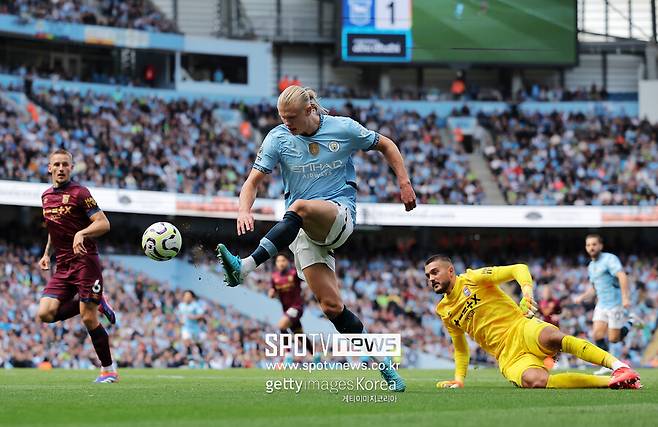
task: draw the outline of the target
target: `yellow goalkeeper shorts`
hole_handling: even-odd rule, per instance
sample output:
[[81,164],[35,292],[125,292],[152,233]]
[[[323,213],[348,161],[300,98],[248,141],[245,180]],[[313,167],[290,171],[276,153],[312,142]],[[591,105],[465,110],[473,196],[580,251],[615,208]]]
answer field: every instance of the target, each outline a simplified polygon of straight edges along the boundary
[[524,318],[517,321],[510,330],[503,349],[498,358],[500,370],[504,377],[516,385],[522,387],[522,376],[525,371],[530,368],[536,368],[545,369],[543,360],[548,356],[552,356],[554,352],[549,351],[540,346],[539,341],[539,337],[542,330],[547,327],[558,329],[553,325],[536,318],[528,319]]

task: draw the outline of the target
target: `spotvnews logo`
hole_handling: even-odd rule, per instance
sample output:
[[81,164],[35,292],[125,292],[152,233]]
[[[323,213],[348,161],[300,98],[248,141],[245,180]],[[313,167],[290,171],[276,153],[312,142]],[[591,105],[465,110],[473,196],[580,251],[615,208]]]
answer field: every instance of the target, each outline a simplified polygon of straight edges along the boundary
[[265,353],[267,357],[287,356],[302,357],[308,355],[310,351],[309,347],[313,349],[313,354],[321,354],[325,357],[360,357],[364,356],[387,357],[400,357],[402,348],[400,334],[327,334],[310,334],[265,334]]

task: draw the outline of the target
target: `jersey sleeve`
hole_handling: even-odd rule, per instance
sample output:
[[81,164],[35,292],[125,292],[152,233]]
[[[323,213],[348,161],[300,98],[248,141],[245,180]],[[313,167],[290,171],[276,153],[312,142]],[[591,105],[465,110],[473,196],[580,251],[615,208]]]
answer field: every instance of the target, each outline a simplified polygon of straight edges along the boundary
[[278,145],[276,138],[272,136],[272,131],[265,138],[259,149],[253,168],[267,174],[271,173],[274,168],[279,161]]
[[361,124],[350,118],[346,118],[347,124],[347,136],[351,142],[355,150],[362,150],[367,151],[373,149],[378,144],[380,136],[377,132],[368,129],[361,125]]
[[86,187],[80,187],[77,197],[77,206],[83,210],[86,213],[87,217],[90,217],[101,210],[97,203],[89,191]]
[[623,266],[622,266],[621,262],[617,256],[613,254],[610,254],[607,259],[606,266],[610,274],[614,276],[618,273],[623,270]]
[[528,268],[525,264],[514,264],[516,265],[500,266],[486,267],[474,270],[468,270],[467,273],[468,278],[476,285],[492,284],[496,285],[505,283],[515,279],[521,286],[526,285],[532,285],[533,281]]

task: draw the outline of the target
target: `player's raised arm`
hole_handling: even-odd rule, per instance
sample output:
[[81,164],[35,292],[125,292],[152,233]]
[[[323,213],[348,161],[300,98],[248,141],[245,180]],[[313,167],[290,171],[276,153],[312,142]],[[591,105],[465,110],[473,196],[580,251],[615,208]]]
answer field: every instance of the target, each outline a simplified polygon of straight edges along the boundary
[[528,267],[526,264],[513,264],[515,265],[488,267],[470,271],[470,277],[476,283],[492,283],[497,285],[514,280],[520,285],[523,297],[520,303],[520,307],[528,317],[532,317],[537,312],[538,306],[533,295],[533,280]]
[[470,352],[467,340],[465,334],[456,334],[450,333],[454,348],[454,355],[455,369],[454,380],[442,381],[437,382],[436,387],[439,388],[461,388],[464,386],[464,382],[470,360]]
[[254,219],[251,210],[257,195],[257,191],[258,187],[265,177],[267,175],[254,167],[250,173],[247,179],[243,185],[239,197],[239,208],[237,222],[237,234],[240,235],[245,234],[249,231],[253,231],[254,227]]
[[380,134],[379,137],[379,141],[374,149],[382,153],[384,156],[388,164],[393,170],[395,174],[400,188],[401,200],[405,207],[406,211],[410,211],[416,207],[416,196],[406,169],[404,163],[401,153],[395,143],[389,138]]

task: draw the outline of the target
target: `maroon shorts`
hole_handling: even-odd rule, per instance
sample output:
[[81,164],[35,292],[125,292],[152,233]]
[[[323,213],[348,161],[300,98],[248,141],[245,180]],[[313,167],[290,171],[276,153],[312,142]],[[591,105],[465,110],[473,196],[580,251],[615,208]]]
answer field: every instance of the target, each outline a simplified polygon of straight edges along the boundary
[[296,329],[301,328],[301,322],[300,320],[303,314],[303,306],[291,306],[284,311],[284,315],[290,319],[292,323],[291,329],[295,330]]
[[78,294],[81,302],[92,302],[97,304],[100,302],[103,291],[103,286],[102,269],[98,255],[82,255],[69,261],[61,262],[57,264],[55,273],[48,282],[42,293],[43,297],[55,298],[61,301],[66,301],[72,299]]

